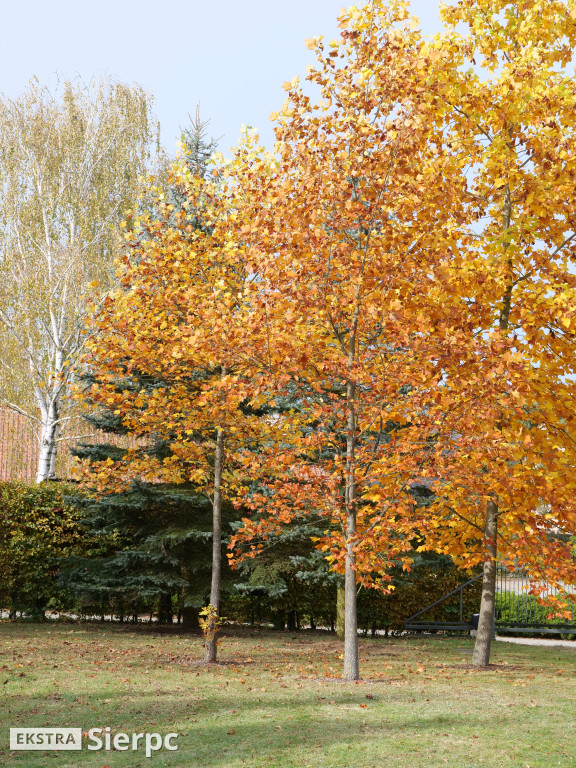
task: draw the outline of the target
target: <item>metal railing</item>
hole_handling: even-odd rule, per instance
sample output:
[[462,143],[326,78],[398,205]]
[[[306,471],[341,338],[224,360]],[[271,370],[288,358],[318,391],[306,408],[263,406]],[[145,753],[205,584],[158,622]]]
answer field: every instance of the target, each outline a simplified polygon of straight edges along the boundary
[[[565,595],[576,595],[576,587],[563,583],[560,589],[546,582],[532,582],[524,569],[518,568],[512,571],[498,564],[497,573],[495,616],[495,625],[498,630],[515,633],[576,634],[576,604],[567,599]],[[562,600],[570,616],[554,616],[550,607],[539,603],[536,595],[530,593],[531,586],[537,586],[541,598],[554,597]]]
[[[556,634],[576,635],[576,603],[565,597],[569,595],[576,595],[576,586],[566,584],[556,587],[546,582],[537,582],[531,581],[526,571],[521,568],[511,571],[498,563],[496,579],[496,592],[494,626],[496,630],[509,633]],[[463,590],[481,578],[483,574],[479,574],[411,616],[404,623],[404,630],[417,632],[428,631],[469,631],[472,627],[471,616],[465,618],[463,614]],[[459,593],[459,621],[426,620],[421,617],[457,593]],[[540,597],[552,597],[562,599],[569,616],[554,616],[550,607],[539,603],[536,595],[530,593],[530,588],[535,585],[539,588]]]
[[[411,616],[404,623],[404,629],[408,631],[435,631],[439,630],[448,631],[469,631],[470,627],[469,620],[464,621],[463,610],[463,590],[483,576],[479,574],[465,582],[448,593]],[[457,593],[459,593],[459,620],[450,622],[435,621],[435,620],[428,621],[424,620],[416,621],[416,619],[434,608],[450,598]]]

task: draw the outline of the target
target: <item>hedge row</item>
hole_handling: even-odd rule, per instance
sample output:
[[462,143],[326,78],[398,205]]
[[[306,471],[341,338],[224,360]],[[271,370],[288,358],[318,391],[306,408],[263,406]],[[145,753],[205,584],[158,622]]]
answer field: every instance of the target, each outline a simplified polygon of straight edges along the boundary
[[[65,485],[46,483],[38,486],[0,482],[0,607],[13,618],[43,618],[49,610],[75,616],[109,618],[122,621],[136,621],[144,616],[165,622],[183,619],[183,597],[176,588],[171,594],[151,594],[149,589],[144,594],[128,599],[120,591],[100,595],[97,600],[68,583],[65,588],[59,578],[69,562],[79,557],[86,558],[102,549],[102,543],[83,527],[79,510],[64,501],[72,489]],[[337,619],[337,581],[320,583],[300,578],[287,557],[276,566],[274,584],[263,581],[261,585],[239,574],[223,596],[223,614],[230,620],[255,624],[266,624],[293,631],[303,627],[324,627],[335,630]],[[399,572],[394,578],[394,589],[390,595],[368,589],[361,592],[359,602],[359,626],[366,632],[401,630],[405,619],[452,590],[469,577],[457,571],[446,558],[418,559],[411,574]],[[452,620],[459,618],[459,597],[455,595],[426,615],[427,619]],[[477,583],[464,591],[464,616],[467,620],[478,609],[481,584]]]

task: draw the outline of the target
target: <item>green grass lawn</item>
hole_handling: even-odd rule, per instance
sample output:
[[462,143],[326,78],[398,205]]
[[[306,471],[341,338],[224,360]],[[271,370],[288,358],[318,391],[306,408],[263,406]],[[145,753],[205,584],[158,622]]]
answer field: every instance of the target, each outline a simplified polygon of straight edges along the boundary
[[[135,768],[139,766],[171,766],[175,768],[270,768],[341,768],[373,766],[389,768],[497,768],[504,766],[539,768],[573,768],[576,764],[576,648],[538,648],[495,643],[492,668],[481,673],[468,668],[473,642],[468,638],[433,638],[367,639],[361,641],[361,674],[370,680],[356,684],[339,683],[341,644],[328,634],[249,631],[223,638],[220,666],[198,665],[202,650],[200,637],[88,625],[37,625],[0,622],[0,715],[2,719],[0,765],[28,768]],[[9,726],[111,728],[111,732],[179,732],[178,751],[157,751],[148,759],[143,752],[55,752],[9,752]]]

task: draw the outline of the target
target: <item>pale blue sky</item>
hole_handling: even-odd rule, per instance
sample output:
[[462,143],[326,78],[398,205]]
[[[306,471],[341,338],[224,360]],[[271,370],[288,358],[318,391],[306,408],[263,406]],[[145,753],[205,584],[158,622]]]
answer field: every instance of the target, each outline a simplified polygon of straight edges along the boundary
[[[2,11],[2,37],[0,45],[0,91],[11,97],[17,96],[35,74],[42,84],[55,84],[56,72],[64,76],[80,75],[86,82],[94,75],[109,73],[124,82],[138,82],[155,95],[155,112],[161,123],[163,144],[173,152],[180,127],[187,123],[187,117],[200,102],[202,118],[210,118],[212,135],[223,136],[219,147],[224,152],[237,141],[242,123],[258,129],[266,145],[274,142],[269,116],[284,101],[283,82],[299,75],[302,79],[314,56],[305,46],[304,39],[324,34],[328,41],[337,36],[336,18],[344,3],[340,0],[220,0],[214,3],[196,0],[163,3],[153,0],[100,0],[95,4],[76,0],[30,0],[26,3],[4,3]],[[412,11],[421,18],[423,32],[431,34],[439,30],[437,0],[413,0]]]

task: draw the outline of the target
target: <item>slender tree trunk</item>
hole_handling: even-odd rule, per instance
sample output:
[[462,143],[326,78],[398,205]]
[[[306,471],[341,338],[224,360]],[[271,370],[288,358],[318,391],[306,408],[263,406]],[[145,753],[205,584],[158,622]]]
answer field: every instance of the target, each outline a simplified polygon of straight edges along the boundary
[[46,408],[42,407],[42,422],[40,447],[36,482],[40,483],[45,480],[51,479],[54,475],[54,468],[55,464],[59,418],[58,407],[56,403],[52,402]]
[[[344,649],[344,679],[349,680],[359,680],[357,606],[357,590],[355,564],[355,555],[352,542],[347,541],[346,546],[345,589],[345,626]],[[347,535],[351,536],[356,532],[355,515],[349,515],[347,522]]]
[[[496,580],[497,534],[498,505],[493,499],[487,503],[484,537],[484,546],[485,554],[483,572],[482,594],[478,627],[473,656],[473,664],[478,667],[486,667],[489,663],[492,638],[494,633],[494,623]],[[512,306],[512,294],[514,286],[512,257],[507,255],[508,281],[503,295],[499,323],[500,330],[504,332],[508,331]],[[505,236],[509,232],[512,221],[512,208],[510,187],[507,183],[504,189],[504,195],[502,215],[502,229]],[[509,242],[506,238],[504,242],[505,255],[509,253]]]
[[159,624],[173,624],[172,595],[168,593],[162,593],[159,598],[158,615],[158,620]]
[[336,633],[338,638],[344,639],[345,627],[345,589],[344,585],[337,585],[336,608]]
[[14,590],[11,595],[11,606],[9,612],[9,620],[15,620],[17,616],[17,612],[18,594],[17,590]]
[[355,567],[356,557],[353,540],[356,532],[355,466],[355,432],[356,428],[355,407],[355,385],[348,381],[347,390],[348,413],[347,426],[346,488],[346,542],[345,565],[345,625],[344,648],[344,679],[352,681],[359,679],[358,636],[357,615],[357,577]]
[[[489,663],[492,638],[494,633],[494,623],[496,580],[497,534],[498,504],[492,500],[487,503],[484,537],[485,556],[483,570],[482,594],[477,634],[473,655],[473,664],[478,667],[486,667]],[[514,286],[513,265],[512,256],[507,255],[508,280],[502,299],[502,305],[499,318],[499,329],[504,332],[508,331],[512,306],[512,295]],[[502,229],[505,236],[509,232],[512,221],[512,207],[510,187],[507,183],[504,189],[504,195],[502,215]],[[509,254],[509,239],[504,239],[504,253]]]
[[224,436],[222,428],[217,428],[214,474],[213,519],[213,542],[212,571],[210,604],[214,612],[211,624],[207,629],[205,641],[205,661],[209,663],[217,662],[217,635],[220,606],[221,571],[222,523],[221,519],[222,499],[221,489],[222,483],[222,473],[224,457]]
[[50,460],[49,479],[56,479],[56,471],[55,467],[56,463],[58,442],[57,441],[59,435],[60,429],[60,425],[61,424],[57,423],[54,432]]
[[485,667],[489,664],[491,644],[494,630],[494,622],[496,579],[497,533],[497,519],[498,507],[495,501],[490,500],[487,504],[484,540],[485,556],[483,570],[483,576],[482,593],[477,635],[473,655],[473,665],[479,667]]

